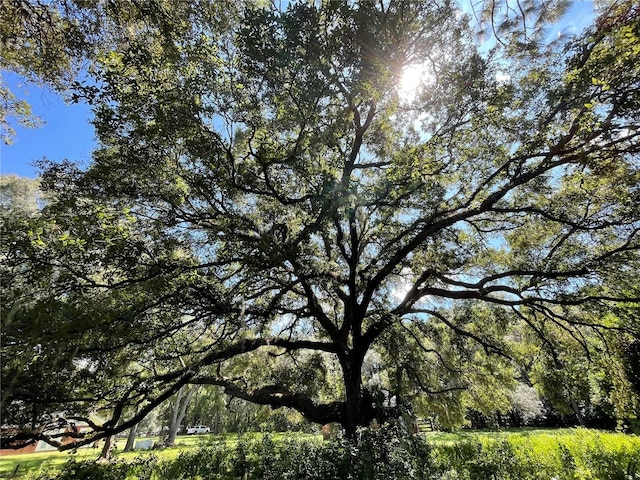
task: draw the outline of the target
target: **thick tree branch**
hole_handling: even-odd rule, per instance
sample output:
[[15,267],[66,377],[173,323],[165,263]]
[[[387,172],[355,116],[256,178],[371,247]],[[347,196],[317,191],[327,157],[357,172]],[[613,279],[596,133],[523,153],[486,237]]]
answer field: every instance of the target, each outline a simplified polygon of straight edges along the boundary
[[293,392],[281,385],[266,386],[249,391],[228,380],[212,377],[202,377],[195,378],[193,383],[222,386],[226,394],[254,403],[262,405],[269,405],[273,408],[287,407],[295,409],[312,422],[323,424],[334,422],[341,422],[343,418],[343,402],[335,402],[324,404],[315,402],[305,395]]

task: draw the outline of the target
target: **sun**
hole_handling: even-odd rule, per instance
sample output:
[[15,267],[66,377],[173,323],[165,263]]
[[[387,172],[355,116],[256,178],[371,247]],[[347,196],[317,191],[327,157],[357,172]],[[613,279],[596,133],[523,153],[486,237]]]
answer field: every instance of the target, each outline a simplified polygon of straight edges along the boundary
[[420,85],[423,72],[418,67],[414,66],[406,67],[402,72],[399,86],[401,91],[406,92],[410,92],[416,89]]
[[435,78],[433,74],[431,66],[427,64],[420,64],[416,65],[409,65],[402,69],[398,85],[398,95],[401,100],[406,102],[410,102],[414,100],[419,90],[424,86],[433,83]]
[[414,287],[414,278],[412,274],[411,270],[405,267],[402,270],[391,292],[391,294],[395,300],[399,302],[403,302],[406,298],[409,293]]

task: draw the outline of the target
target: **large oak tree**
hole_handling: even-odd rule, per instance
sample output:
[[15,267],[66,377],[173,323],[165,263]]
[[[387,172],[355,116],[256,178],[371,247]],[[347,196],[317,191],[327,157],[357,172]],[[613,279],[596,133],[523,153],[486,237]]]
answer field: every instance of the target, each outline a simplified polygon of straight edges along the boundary
[[[5,282],[13,301],[3,329],[12,340],[2,345],[13,359],[16,378],[41,370],[32,352],[63,360],[70,373],[41,395],[8,392],[2,406],[32,424],[31,436],[45,437],[37,417],[64,407],[68,417],[84,418],[93,408],[109,419],[94,426],[99,437],[129,428],[186,384],[216,384],[234,396],[261,404],[293,408],[317,423],[340,422],[351,438],[357,428],[398,413],[403,375],[428,394],[449,393],[469,387],[446,355],[458,339],[476,344],[484,354],[506,355],[502,336],[509,321],[523,321],[544,339],[547,321],[579,337],[580,328],[626,328],[583,319],[578,309],[622,304],[631,309],[638,299],[616,279],[638,267],[639,194],[640,32],[638,9],[628,2],[611,6],[586,33],[562,45],[541,46],[520,32],[500,37],[494,48],[478,42],[465,17],[452,2],[293,2],[283,11],[274,4],[199,3],[195,14],[132,25],[125,40],[100,52],[93,69],[95,123],[99,144],[86,171],[69,164],[49,166],[42,183],[56,198],[36,217],[4,234]],[[363,368],[373,355],[393,371],[395,386],[386,397],[374,389]],[[393,365],[410,342],[446,374],[420,377],[421,368]]]

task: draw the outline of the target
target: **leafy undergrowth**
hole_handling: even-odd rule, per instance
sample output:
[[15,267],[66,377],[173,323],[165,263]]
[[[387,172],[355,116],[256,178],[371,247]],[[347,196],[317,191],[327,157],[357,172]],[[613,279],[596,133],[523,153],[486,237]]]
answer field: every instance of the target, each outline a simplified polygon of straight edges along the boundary
[[98,480],[129,480],[282,479],[348,479],[359,480],[378,479],[483,480],[487,479],[604,480],[640,480],[640,437],[582,429],[557,431],[489,432],[454,434],[431,434],[421,437],[408,437],[400,435],[392,428],[363,432],[358,448],[341,441],[323,442],[316,437],[260,436],[247,436],[234,440],[216,441],[214,437],[196,447],[172,449],[155,453],[120,456],[108,464],[70,460],[61,469],[41,474],[39,480],[85,479]]
[[[0,457],[0,480],[29,480],[37,478],[41,475],[45,478],[54,478],[57,472],[61,471],[65,463],[74,464],[81,464],[95,462],[101,450],[89,448],[83,448],[75,451],[52,451],[28,454],[4,455]],[[216,435],[194,435],[177,437],[176,446],[155,450],[151,453],[138,451],[123,452],[126,440],[121,438],[117,440],[115,449],[111,456],[119,462],[126,463],[145,462],[144,457],[150,456],[155,457],[157,461],[173,461],[183,452],[205,447],[221,448],[228,449],[234,447],[238,439],[238,434],[220,434]],[[317,436],[293,432],[291,433],[275,433],[271,435],[275,440],[282,439],[285,435],[296,439],[311,439]],[[262,438],[262,434],[258,433],[244,434],[245,440],[258,440]],[[151,440],[157,443],[161,442],[158,437],[142,437],[138,440]]]

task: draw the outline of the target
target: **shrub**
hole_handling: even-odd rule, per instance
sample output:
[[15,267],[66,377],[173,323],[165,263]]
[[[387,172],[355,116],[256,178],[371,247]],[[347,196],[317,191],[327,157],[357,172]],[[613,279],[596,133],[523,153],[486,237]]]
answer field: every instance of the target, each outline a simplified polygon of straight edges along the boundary
[[38,477],[38,480],[147,480],[154,480],[153,473],[159,468],[157,456],[152,455],[141,455],[134,460],[128,462],[117,460],[107,463],[97,463],[94,461],[87,461],[77,462],[74,458],[70,458],[59,471],[44,474]]
[[330,442],[265,435],[261,437],[241,437],[235,444],[222,442],[182,452],[177,458],[169,460],[152,455],[142,455],[128,462],[118,460],[109,464],[70,461],[55,475],[42,475],[39,480],[259,480],[464,480],[522,480],[640,480],[637,466],[640,461],[640,437],[577,429],[569,433],[499,434],[474,435],[465,440],[429,442],[422,437],[406,435],[392,425],[383,428],[362,430],[357,446],[340,439]]
[[544,418],[546,412],[543,404],[537,392],[533,387],[520,383],[510,395],[510,399],[515,412],[524,425],[530,425],[535,422]]

